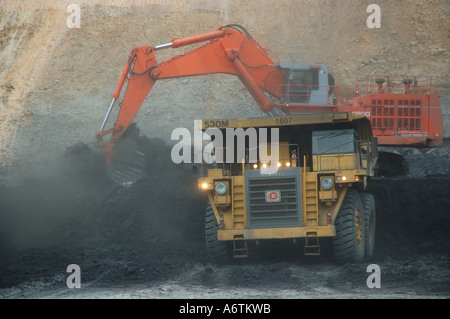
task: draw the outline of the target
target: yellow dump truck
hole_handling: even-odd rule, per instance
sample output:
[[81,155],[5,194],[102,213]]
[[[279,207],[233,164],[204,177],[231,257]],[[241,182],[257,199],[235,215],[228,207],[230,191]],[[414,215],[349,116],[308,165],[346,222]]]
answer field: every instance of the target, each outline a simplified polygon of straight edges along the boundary
[[211,142],[204,148],[203,155],[209,152],[210,158],[205,158],[198,172],[198,187],[207,194],[209,200],[205,216],[206,247],[212,262],[225,262],[234,258],[247,257],[253,245],[268,240],[287,240],[304,243],[304,254],[319,255],[321,238],[331,238],[335,260],[339,263],[359,262],[373,254],[375,235],[375,204],[373,196],[366,191],[367,186],[374,174],[374,168],[377,158],[377,140],[372,135],[370,121],[363,116],[344,112],[274,117],[236,119],[204,120],[200,123],[203,134],[211,138]]

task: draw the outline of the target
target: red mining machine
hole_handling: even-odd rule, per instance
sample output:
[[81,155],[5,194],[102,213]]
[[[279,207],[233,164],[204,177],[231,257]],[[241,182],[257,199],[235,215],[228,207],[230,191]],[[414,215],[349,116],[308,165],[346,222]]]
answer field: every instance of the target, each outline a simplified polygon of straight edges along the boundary
[[[362,81],[356,81],[352,99],[346,100],[343,108],[358,114],[363,114],[371,120],[373,133],[378,139],[379,146],[394,147],[410,147],[419,148],[440,146],[443,140],[443,120],[438,91],[438,82],[436,77],[387,75],[369,76]],[[380,152],[379,173],[386,176],[399,175],[405,175],[409,169],[401,156],[394,152]]]

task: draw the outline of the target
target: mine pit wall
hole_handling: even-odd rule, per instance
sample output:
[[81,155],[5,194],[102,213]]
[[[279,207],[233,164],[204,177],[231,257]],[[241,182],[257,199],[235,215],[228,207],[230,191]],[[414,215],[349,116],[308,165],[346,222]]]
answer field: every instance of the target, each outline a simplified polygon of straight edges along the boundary
[[[447,36],[449,32],[448,17],[449,7],[445,1],[405,0],[400,4],[386,0],[377,1],[383,11],[382,29],[369,29],[366,25],[366,3],[356,0],[339,3],[326,0],[280,1],[234,0],[211,1],[139,0],[80,0],[81,12],[81,28],[69,29],[66,25],[68,1],[25,0],[21,1],[0,0],[0,137],[1,168],[10,163],[24,166],[52,159],[55,153],[75,141],[95,142],[94,136],[100,126],[131,49],[138,46],[166,43],[174,38],[212,31],[219,26],[234,23],[243,25],[261,44],[275,52],[282,61],[295,63],[316,62],[327,63],[339,86],[352,86],[354,79],[368,74],[401,73],[435,75],[439,77],[439,83],[446,91],[444,118],[446,128],[450,123],[450,114],[448,110],[450,80],[446,66],[449,55]],[[142,131],[148,136],[162,138],[169,143],[172,130],[182,126],[192,130],[194,120],[203,118],[252,117],[263,115],[239,79],[226,75],[216,75],[163,81],[157,84],[139,112],[137,120]],[[158,54],[158,61],[186,52],[188,48],[162,50]]]

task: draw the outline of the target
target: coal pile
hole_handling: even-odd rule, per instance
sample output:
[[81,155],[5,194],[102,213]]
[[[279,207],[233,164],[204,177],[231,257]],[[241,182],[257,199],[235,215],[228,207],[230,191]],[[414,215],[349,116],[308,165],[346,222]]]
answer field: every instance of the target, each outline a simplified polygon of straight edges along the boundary
[[406,149],[402,151],[403,155],[408,162],[410,170],[408,176],[413,177],[440,176],[450,176],[450,137],[444,140],[441,146],[433,148],[413,149]]
[[374,195],[376,200],[377,218],[376,247],[375,251],[380,255],[388,255],[392,253],[405,253],[409,251],[422,252],[437,252],[447,256],[450,249],[450,235],[448,231],[450,227],[450,217],[448,213],[450,206],[450,176],[419,178],[398,177],[394,178],[384,178],[373,180],[368,190]]

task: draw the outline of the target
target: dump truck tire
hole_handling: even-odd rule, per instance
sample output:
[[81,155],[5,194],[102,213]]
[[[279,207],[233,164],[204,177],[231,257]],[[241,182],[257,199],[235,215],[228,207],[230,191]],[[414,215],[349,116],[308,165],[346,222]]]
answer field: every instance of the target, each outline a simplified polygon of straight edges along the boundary
[[373,255],[374,247],[375,243],[376,213],[375,200],[372,194],[366,193],[360,193],[361,198],[364,212],[365,239],[365,255],[367,259],[371,258]]
[[205,218],[205,233],[206,247],[209,259],[211,262],[221,264],[225,263],[229,261],[230,257],[229,251],[227,243],[222,241],[218,241],[217,236],[217,232],[219,229],[213,210],[209,202],[206,209]]
[[345,196],[344,200],[335,220],[335,227],[336,235],[333,239],[333,251],[336,262],[340,264],[349,263],[356,263],[360,262],[364,259],[365,251],[365,243],[364,216],[362,202],[359,194],[356,190],[350,189]]

